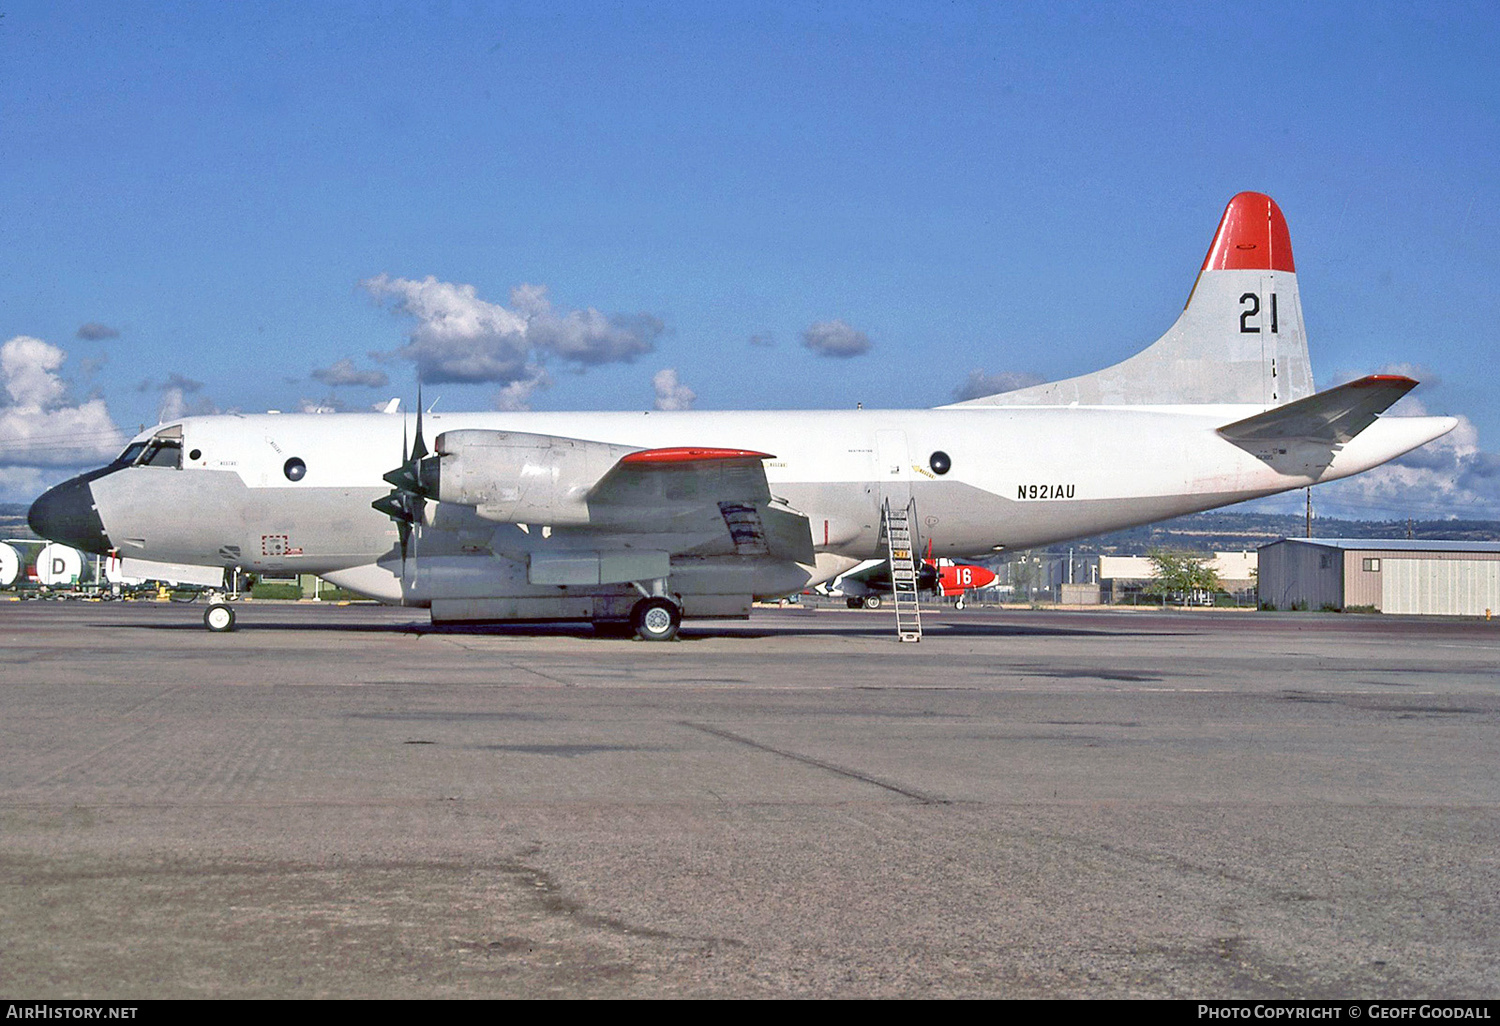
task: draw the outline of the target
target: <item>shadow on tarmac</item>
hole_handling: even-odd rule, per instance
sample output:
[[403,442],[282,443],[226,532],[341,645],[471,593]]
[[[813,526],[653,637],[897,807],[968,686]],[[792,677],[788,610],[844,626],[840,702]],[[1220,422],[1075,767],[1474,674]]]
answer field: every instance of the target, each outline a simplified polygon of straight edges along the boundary
[[[267,609],[265,619],[241,607],[234,633],[255,633],[276,631],[467,636],[533,637],[538,638],[570,637],[601,641],[639,641],[633,637],[600,635],[588,622],[526,622],[433,624],[424,622],[400,623],[341,622],[320,617],[317,621],[288,620]],[[870,638],[894,637],[893,624],[871,616],[868,623],[831,622],[827,620],[814,624],[779,623],[774,626],[746,625],[744,621],[723,621],[720,627],[711,621],[685,624],[677,639],[685,643],[730,638],[750,640],[827,636]],[[1190,636],[1193,631],[1049,626],[1003,622],[958,622],[938,620],[924,624],[925,632],[934,638],[997,637],[1158,637]],[[197,617],[176,622],[122,623],[118,621],[91,623],[94,628],[176,632],[208,632]]]

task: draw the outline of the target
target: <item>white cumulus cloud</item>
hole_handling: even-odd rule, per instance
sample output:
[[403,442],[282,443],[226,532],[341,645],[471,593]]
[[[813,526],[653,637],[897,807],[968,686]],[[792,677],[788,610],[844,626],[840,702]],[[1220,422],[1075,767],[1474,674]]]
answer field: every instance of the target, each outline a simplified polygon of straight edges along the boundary
[[6,501],[31,501],[48,487],[49,482],[44,478],[41,470],[34,467],[12,467],[0,465],[0,496]]
[[77,403],[70,398],[66,383],[58,373],[67,357],[65,351],[38,338],[17,335],[0,346],[0,379],[3,383],[4,399],[0,404],[0,493],[28,500],[44,484],[58,477],[56,469],[94,466],[116,456],[124,444],[124,435],[112,421],[104,399],[96,397]]
[[421,382],[494,383],[540,382],[534,368],[551,356],[582,368],[612,362],[628,362],[652,349],[664,326],[658,318],[648,314],[607,316],[594,309],[559,312],[552,307],[544,286],[522,284],[511,291],[511,309],[480,298],[472,285],[442,282],[431,276],[419,281],[381,274],[360,283],[377,301],[391,301],[393,310],[417,320],[408,344],[390,355],[415,361]]
[[664,368],[656,373],[653,378],[653,385],[655,393],[655,409],[662,411],[690,410],[696,398],[696,393],[680,381],[677,372],[674,368]]
[[12,404],[18,408],[39,410],[54,407],[64,400],[66,386],[56,373],[67,357],[64,351],[40,339],[28,336],[15,336],[0,347],[0,373]]
[[543,286],[521,285],[511,291],[512,305],[526,318],[528,342],[541,352],[550,353],[582,365],[594,365],[613,362],[627,362],[654,349],[654,341],[665,330],[661,320],[648,314],[606,316],[595,309],[562,313],[554,311]]
[[494,407],[498,410],[506,412],[522,412],[530,410],[530,398],[537,389],[551,388],[552,379],[545,369],[539,366],[533,365],[527,369],[531,376],[508,383],[494,396]]

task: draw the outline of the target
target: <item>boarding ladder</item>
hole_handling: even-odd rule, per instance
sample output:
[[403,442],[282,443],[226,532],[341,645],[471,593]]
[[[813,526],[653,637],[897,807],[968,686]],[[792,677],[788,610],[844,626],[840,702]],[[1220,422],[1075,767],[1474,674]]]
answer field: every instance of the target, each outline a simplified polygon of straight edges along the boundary
[[914,501],[901,508],[893,507],[887,498],[882,505],[882,529],[887,545],[898,638],[902,642],[920,642],[922,633],[918,595],[918,575],[914,556],[915,540],[912,525],[915,516]]

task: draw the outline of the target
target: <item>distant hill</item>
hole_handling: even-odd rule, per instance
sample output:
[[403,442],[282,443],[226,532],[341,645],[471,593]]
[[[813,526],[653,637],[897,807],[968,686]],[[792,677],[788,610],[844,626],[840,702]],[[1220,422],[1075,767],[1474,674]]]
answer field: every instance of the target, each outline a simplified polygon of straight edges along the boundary
[[[1053,552],[1097,553],[1113,555],[1144,554],[1154,548],[1198,552],[1251,550],[1287,537],[1305,537],[1306,523],[1304,516],[1294,515],[1213,511],[1185,516],[1162,522],[1048,547]],[[1438,539],[1469,541],[1500,541],[1500,521],[1451,520],[1365,521],[1315,517],[1311,526],[1313,538]]]
[[0,503],[0,538],[32,539],[36,537],[26,524],[26,515],[29,508],[28,504]]

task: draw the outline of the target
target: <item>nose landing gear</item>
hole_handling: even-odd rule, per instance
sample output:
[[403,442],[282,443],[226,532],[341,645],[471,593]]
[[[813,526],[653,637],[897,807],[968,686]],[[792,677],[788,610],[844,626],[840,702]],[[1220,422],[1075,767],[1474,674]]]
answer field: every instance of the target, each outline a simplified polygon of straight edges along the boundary
[[205,611],[203,619],[206,628],[213,632],[228,632],[233,630],[235,625],[235,614],[234,609],[216,596]]

